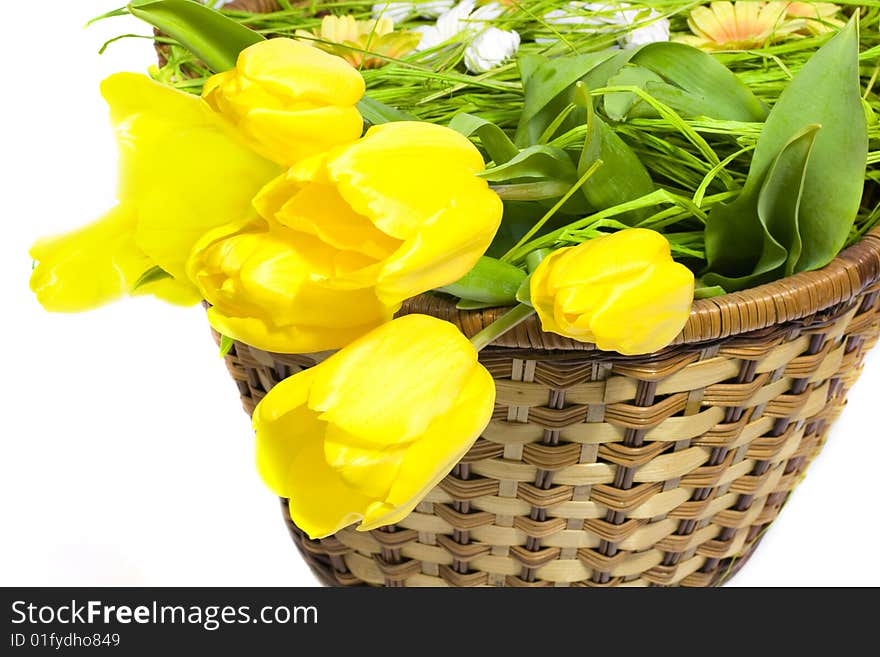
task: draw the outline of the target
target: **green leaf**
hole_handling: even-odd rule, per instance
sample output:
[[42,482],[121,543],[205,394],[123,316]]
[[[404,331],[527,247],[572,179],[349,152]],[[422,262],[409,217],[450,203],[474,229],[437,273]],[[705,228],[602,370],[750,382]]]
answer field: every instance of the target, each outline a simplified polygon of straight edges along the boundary
[[[504,212],[501,225],[485,255],[497,258],[503,255],[516,245],[525,234],[534,227],[537,221],[545,215],[547,209],[542,203],[515,201],[504,201]],[[571,217],[559,213],[551,218],[537,234],[539,236],[558,229],[572,221]]]
[[154,266],[142,274],[136,281],[132,287],[132,291],[135,291],[149,284],[163,280],[172,278],[172,275],[160,267],[158,266]]
[[534,251],[528,254],[525,259],[526,268],[530,275],[534,272],[545,258],[553,252],[552,249],[545,249],[547,248]]
[[527,275],[521,269],[491,257],[482,256],[472,270],[458,281],[437,290],[467,300],[502,306],[515,304],[517,290]]
[[225,358],[229,353],[234,346],[235,342],[234,339],[225,335],[221,335],[220,346],[220,357]]
[[[515,139],[517,146],[524,147],[537,143],[557,117],[573,102],[574,85],[583,79],[591,88],[603,87],[609,76],[618,70],[632,55],[627,51],[608,51],[599,52],[551,59],[535,55],[520,57],[519,64],[524,90],[524,104]],[[563,130],[583,124],[584,120],[583,112],[573,112],[559,128]],[[605,63],[611,61],[611,66],[601,67]]]
[[[738,290],[791,274],[802,249],[802,241],[798,228],[798,207],[802,198],[804,179],[819,126],[807,126],[800,134],[794,136],[781,150],[757,193],[741,196],[731,204],[721,206],[712,214],[718,214],[713,221],[722,222],[726,229],[724,254],[731,259],[739,259],[743,252],[750,252],[756,260],[747,274],[740,276],[727,276],[710,272],[702,278],[709,285],[719,284],[730,290]],[[713,241],[721,235],[713,233]],[[713,243],[713,248],[723,248]]]
[[516,301],[523,304],[533,307],[531,299],[530,288],[532,276],[531,272],[522,282],[516,294]]
[[410,121],[419,120],[412,115],[378,101],[365,95],[358,104],[358,109],[364,119],[372,125],[378,125],[391,122]]
[[191,0],[137,0],[128,4],[129,12],[174,39],[200,59],[213,71],[220,72],[234,68],[239,53],[249,46],[264,40],[263,36],[214,10]]
[[[805,188],[806,175],[817,136],[820,131],[820,125],[807,126],[804,132],[794,137],[784,148],[773,164],[758,195],[757,205],[758,217],[765,230],[786,252],[784,275],[788,276],[793,273],[803,250],[803,243],[799,228],[799,208]],[[762,262],[759,261],[757,268],[762,268]]]
[[469,138],[475,134],[478,138],[491,159],[497,165],[504,164],[518,155],[519,150],[503,130],[493,123],[480,117],[465,113],[458,113],[450,122],[448,127]]
[[[707,117],[722,120],[718,108],[710,98],[692,93],[662,81],[649,81],[645,86],[645,91],[658,101],[666,105],[683,118],[692,118]],[[654,117],[659,115],[654,108],[645,107],[638,116]],[[642,107],[648,104],[643,103]]]
[[577,170],[569,155],[562,149],[546,146],[531,146],[519,152],[512,158],[503,164],[489,168],[477,175],[490,182],[502,182],[532,178],[544,180],[564,181],[573,184],[578,178]]
[[456,309],[466,311],[471,311],[482,310],[490,308],[499,307],[499,304],[475,301],[465,299],[461,299],[456,304]]
[[[645,105],[633,92],[621,92],[607,93],[603,99],[603,107],[606,115],[613,121],[621,121],[628,117],[636,105]],[[655,82],[662,83],[662,78],[651,70],[637,66],[625,66],[615,75],[608,79],[608,86],[612,87],[625,86],[635,86],[646,89],[649,82]]]
[[[716,119],[755,122],[763,121],[767,115],[766,107],[737,76],[715,58],[704,51],[685,44],[672,42],[658,42],[645,45],[632,57],[631,62],[657,74],[667,82],[686,93],[687,97],[700,101],[699,105],[690,105],[690,111],[684,116],[693,117],[702,115]],[[681,108],[671,105],[677,109],[687,110],[687,105]],[[658,96],[658,100],[666,102],[663,98]]]
[[491,187],[502,200],[509,201],[537,201],[553,199],[557,199],[568,191],[571,185],[564,181],[539,181],[539,182],[492,185]]
[[[860,95],[857,24],[855,18],[811,57],[783,92],[771,112],[757,144],[745,186],[735,202],[715,205],[706,224],[707,282],[718,282],[731,291],[800,271],[822,267],[833,259],[845,243],[860,205],[867,157],[867,128]],[[801,183],[793,187],[802,163]]]
[[[584,85],[580,83],[576,101],[583,105],[587,111],[587,135],[578,166],[580,176],[597,162],[601,161],[602,165],[586,182],[582,188],[583,194],[594,209],[603,210],[650,194],[655,188],[647,170],[629,146],[603,121],[594,113],[591,101]],[[620,219],[625,223],[634,224],[641,218],[641,213],[632,213]]]
[[695,288],[694,295],[694,300],[711,298],[723,295],[727,293],[725,289],[717,284],[713,286],[703,286]]

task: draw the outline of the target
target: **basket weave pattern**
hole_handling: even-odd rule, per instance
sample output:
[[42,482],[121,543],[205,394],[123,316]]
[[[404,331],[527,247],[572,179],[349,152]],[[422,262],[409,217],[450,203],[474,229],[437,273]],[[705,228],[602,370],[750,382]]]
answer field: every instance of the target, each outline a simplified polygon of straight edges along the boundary
[[[696,302],[690,321],[675,346],[645,357],[625,357],[541,332],[534,321],[525,323],[481,353],[481,360],[497,380],[497,400],[493,420],[467,455],[409,516],[395,526],[365,533],[348,528],[329,538],[312,542],[286,517],[296,544],[323,581],[331,585],[437,586],[510,586],[719,585],[745,561],[819,450],[880,329],[880,231],[875,231],[820,271],[803,274],[734,295]],[[249,413],[274,384],[322,359],[321,355],[273,355],[236,342],[226,361]],[[423,296],[407,304],[402,312],[425,312],[454,321],[470,336],[493,319],[496,311],[460,313],[438,297]]]

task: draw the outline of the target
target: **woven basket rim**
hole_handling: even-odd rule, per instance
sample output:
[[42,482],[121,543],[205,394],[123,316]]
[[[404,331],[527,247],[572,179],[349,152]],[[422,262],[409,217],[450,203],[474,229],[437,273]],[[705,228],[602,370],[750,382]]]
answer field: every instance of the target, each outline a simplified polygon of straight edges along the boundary
[[[857,243],[841,252],[833,261],[821,269],[805,272],[741,291],[695,301],[687,324],[670,346],[707,342],[762,329],[794,320],[798,320],[846,302],[880,279],[880,225],[868,233]],[[404,302],[401,314],[421,313],[445,319],[455,324],[469,337],[475,334],[506,312],[506,307],[466,312],[456,309],[454,299],[427,293]],[[547,351],[599,351],[593,344],[576,341],[559,335],[542,331],[538,318],[533,316],[497,340],[492,346]]]

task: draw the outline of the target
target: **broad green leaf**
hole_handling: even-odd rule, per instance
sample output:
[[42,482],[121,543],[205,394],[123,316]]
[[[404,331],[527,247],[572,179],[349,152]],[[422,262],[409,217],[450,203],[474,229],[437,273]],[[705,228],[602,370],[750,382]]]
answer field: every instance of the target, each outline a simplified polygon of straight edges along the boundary
[[[603,107],[606,115],[613,121],[621,121],[628,117],[637,105],[645,105],[637,95],[631,92],[620,91],[606,94],[603,98]],[[646,90],[650,82],[660,83],[664,82],[661,77],[648,69],[637,66],[625,66],[615,75],[608,79],[608,87],[635,86]],[[652,114],[657,114],[652,109],[648,108]]]
[[[763,121],[767,113],[763,103],[728,69],[709,54],[685,44],[670,42],[659,42],[632,49],[584,54],[551,59],[536,55],[522,56],[518,62],[525,92],[524,109],[518,126],[515,141],[520,147],[535,143],[558,116],[573,100],[574,85],[580,81],[592,89],[608,86],[629,62],[655,74],[669,85],[655,87],[658,93],[666,92],[666,97],[682,100],[671,105],[683,111],[685,116],[706,116],[724,120]],[[585,119],[583,112],[573,112],[559,129],[564,130],[583,123]],[[646,81],[646,91],[659,81]]]
[[[596,210],[603,210],[644,196],[651,193],[655,187],[647,170],[629,146],[603,121],[595,114],[585,85],[579,83],[576,101],[583,104],[587,112],[587,135],[578,166],[578,174],[582,175],[597,162],[601,161],[602,165],[586,182],[581,189],[589,204]],[[639,213],[631,213],[622,218],[623,223],[634,224],[642,217]]]
[[378,125],[386,123],[404,121],[417,121],[417,117],[385,104],[373,99],[368,96],[364,96],[358,103],[358,110],[366,121],[373,125]]
[[137,0],[128,4],[128,12],[170,36],[200,59],[213,71],[220,72],[234,68],[239,53],[249,46],[264,40],[263,36],[214,10],[191,0]]
[[[548,209],[547,203],[539,202],[505,201],[501,225],[485,255],[495,258],[499,258],[513,248],[528,231],[544,216]],[[563,214],[561,210],[545,224],[538,234],[539,236],[559,229],[572,221],[572,215]],[[583,216],[585,212],[580,212],[575,216]]]
[[[813,55],[783,92],[770,114],[759,138],[743,192],[732,204],[715,206],[707,219],[706,247],[710,276],[730,291],[791,273],[822,267],[835,257],[845,243],[860,204],[867,156],[867,127],[861,101],[858,65],[858,28],[855,18]],[[796,144],[812,124],[822,127],[816,133],[804,172],[800,198],[795,216],[798,225],[779,228],[780,216],[768,217],[767,212],[788,211],[792,201],[772,200],[769,192],[764,192],[764,204],[758,202],[770,170],[776,165],[788,170],[785,160],[804,147]],[[762,237],[768,223],[774,224],[776,234],[798,234],[802,243],[795,263],[786,253],[776,272],[765,271],[771,262],[779,261],[779,255]],[[788,194],[797,195],[797,189],[789,189]],[[781,156],[788,147],[793,152]],[[759,204],[765,213],[759,217]]]
[[566,181],[572,184],[578,179],[577,170],[569,155],[562,149],[546,146],[531,146],[519,152],[512,158],[503,164],[489,168],[477,175],[490,182],[502,182],[532,178],[538,178],[544,180]]
[[[658,101],[668,106],[680,116],[686,118],[693,118],[706,117],[718,120],[728,120],[722,117],[713,99],[690,92],[662,81],[661,82],[649,81],[645,86],[645,91]],[[639,116],[658,116],[656,109],[646,107]],[[647,106],[647,103],[642,103],[641,107]]]
[[234,346],[235,342],[233,338],[225,335],[221,335],[220,346],[220,357],[225,358],[229,353]]
[[[807,126],[803,133],[793,138],[784,148],[773,164],[758,195],[757,208],[759,219],[766,232],[786,250],[784,276],[792,275],[803,250],[803,243],[799,228],[799,207],[803,196],[806,177],[816,139],[820,131],[820,125]],[[759,261],[757,268],[761,270],[763,262]]]
[[469,311],[483,310],[490,308],[499,307],[499,304],[482,302],[464,299],[460,299],[456,304],[456,309],[460,310]]
[[[702,277],[707,285],[719,284],[730,290],[738,290],[791,274],[802,249],[802,240],[799,233],[798,211],[803,192],[804,180],[819,126],[807,126],[783,147],[767,174],[759,190],[753,194],[744,194],[731,204],[719,207],[717,221],[723,221],[727,227],[727,242],[723,245],[713,244],[713,248],[723,249],[731,259],[738,258],[741,251],[750,250],[756,260],[747,274],[740,276],[726,276],[711,272]],[[707,250],[709,236],[707,230]]]
[[696,287],[694,291],[694,300],[711,298],[723,295],[727,293],[725,289],[717,284],[713,286],[704,286]]
[[499,305],[513,305],[516,300],[516,294],[526,276],[525,272],[514,266],[491,257],[482,256],[472,270],[458,281],[449,285],[437,289],[438,290],[466,300]]
[[142,274],[136,281],[132,287],[132,291],[136,291],[141,288],[149,284],[159,281],[172,278],[172,275],[160,267],[158,266],[154,266]]
[[492,185],[493,190],[503,201],[537,201],[557,199],[565,194],[571,186],[570,182],[549,180],[535,182]]
[[698,114],[694,105],[687,116],[705,115],[716,119],[759,122],[766,118],[767,112],[763,104],[740,79],[716,59],[704,51],[685,44],[672,42],[659,42],[644,45],[631,59],[632,63],[654,72],[672,85],[682,90],[692,97],[702,100],[701,106],[704,111]]
[[547,56],[536,54],[523,54],[517,60],[517,64],[522,82],[524,88],[530,84],[537,70],[549,60]]
[[[550,59],[545,57],[533,55],[520,58],[519,65],[525,93],[523,110],[517,130],[515,141],[518,146],[524,147],[537,143],[548,127],[573,101],[574,84],[583,79],[591,88],[603,86],[609,77],[624,63],[621,53],[628,59],[631,55],[626,51],[608,51]],[[560,127],[560,131],[583,124],[584,118],[582,111],[572,113]],[[612,62],[607,75],[600,65],[609,60]],[[598,81],[589,78],[597,74],[603,79]]]
[[553,252],[553,249],[545,249],[536,250],[528,254],[525,259],[526,268],[530,275],[534,272],[545,258]]
[[516,294],[516,301],[523,304],[533,307],[531,299],[530,289],[532,274],[530,273],[522,282]]
[[499,307],[499,304],[481,302],[463,299],[460,299],[456,304],[456,309],[464,311],[476,311]]
[[482,145],[496,165],[504,164],[519,154],[519,150],[503,130],[493,123],[480,117],[465,113],[458,113],[450,122],[448,127],[469,138],[473,135],[478,136]]

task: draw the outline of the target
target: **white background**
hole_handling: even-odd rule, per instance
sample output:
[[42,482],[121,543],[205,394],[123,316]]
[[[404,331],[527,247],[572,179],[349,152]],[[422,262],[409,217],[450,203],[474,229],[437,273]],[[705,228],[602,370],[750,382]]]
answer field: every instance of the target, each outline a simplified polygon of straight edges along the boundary
[[[150,32],[131,18],[114,18],[83,30],[87,19],[123,4],[122,0],[51,3],[51,9],[36,10],[30,2],[6,3],[0,53],[3,66],[0,99],[0,204],[3,222],[0,237],[0,315],[2,440],[0,449],[0,583],[6,585],[317,585],[288,538],[276,498],[261,485],[253,465],[251,429],[199,308],[176,309],[148,299],[129,300],[82,316],[47,314],[38,306],[28,289],[30,243],[41,234],[62,231],[88,222],[114,204],[116,152],[98,85],[102,78],[119,70],[142,71],[155,60],[149,41],[131,39],[111,45],[103,57],[96,53],[105,39],[125,32]],[[875,549],[879,541],[876,476],[880,459],[877,400],[880,389],[880,359],[874,354],[823,451],[750,562],[733,581],[732,586],[880,585]]]

